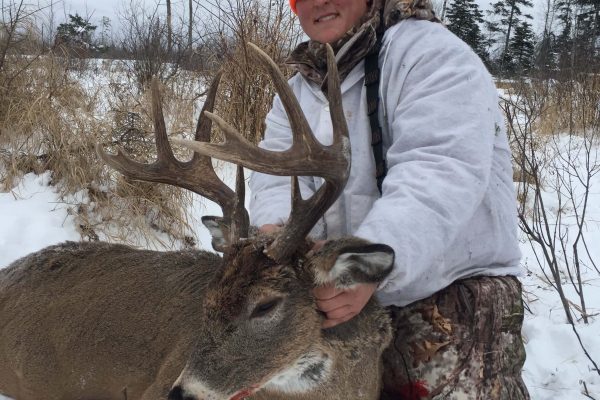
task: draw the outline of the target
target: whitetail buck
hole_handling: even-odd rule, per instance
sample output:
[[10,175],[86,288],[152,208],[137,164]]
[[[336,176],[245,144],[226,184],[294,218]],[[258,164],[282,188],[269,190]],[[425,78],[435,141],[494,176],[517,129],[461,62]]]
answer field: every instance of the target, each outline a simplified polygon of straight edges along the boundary
[[[223,259],[214,253],[192,250],[165,252],[138,250],[122,245],[102,243],[67,243],[50,247],[24,257],[0,272],[0,393],[19,400],[80,400],[235,399],[369,399],[379,398],[381,367],[379,357],[391,338],[388,315],[373,301],[353,320],[325,331],[320,328],[323,317],[316,309],[311,291],[317,283],[332,282],[342,286],[381,281],[392,268],[394,255],[390,247],[353,238],[329,241],[319,252],[309,251],[311,244],[306,235],[343,189],[349,172],[349,146],[333,52],[329,50],[329,92],[335,140],[331,146],[322,146],[313,136],[293,94],[275,64],[262,51],[255,49],[261,63],[269,69],[288,114],[295,138],[291,149],[281,153],[266,152],[248,143],[222,120],[209,113],[199,119],[196,134],[195,154],[189,162],[178,162],[168,144],[157,85],[153,85],[153,102],[158,160],[151,165],[139,164],[122,153],[110,156],[99,149],[100,156],[109,164],[130,178],[179,185],[220,203],[224,217],[204,219],[214,234],[214,247],[224,251]],[[322,176],[326,182],[311,199],[301,200],[294,177],[293,210],[286,226],[277,234],[248,237],[248,220],[242,198],[217,179],[208,154],[260,171],[289,176]],[[208,144],[212,119],[226,132],[225,145]],[[212,110],[217,87],[213,84],[204,109]],[[243,180],[238,179],[238,190],[242,192]]]

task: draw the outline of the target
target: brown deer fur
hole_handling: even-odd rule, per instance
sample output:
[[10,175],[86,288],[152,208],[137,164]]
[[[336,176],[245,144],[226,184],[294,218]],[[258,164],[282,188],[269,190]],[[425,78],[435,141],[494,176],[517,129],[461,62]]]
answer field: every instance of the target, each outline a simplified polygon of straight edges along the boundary
[[[322,316],[316,311],[310,289],[314,286],[314,268],[323,268],[310,260],[331,259],[333,253],[370,251],[370,245],[363,241],[341,240],[310,257],[298,257],[293,265],[279,265],[262,254],[270,238],[259,237],[240,243],[227,261],[206,251],[153,252],[107,243],[68,243],[49,247],[19,260],[0,272],[0,392],[19,400],[107,399],[165,399],[172,385],[178,378],[183,387],[190,378],[202,381],[222,397],[186,395],[186,399],[232,398],[237,392],[262,384],[310,351],[325,353],[332,364],[330,373],[307,368],[307,380],[313,379],[314,387],[305,393],[291,394],[265,388],[252,397],[258,399],[378,399],[380,379],[380,355],[391,337],[388,316],[373,302],[356,318],[336,328],[322,331],[320,327]],[[281,299],[272,311],[276,317],[251,317],[257,305],[271,299]],[[381,268],[389,271],[390,264]]]

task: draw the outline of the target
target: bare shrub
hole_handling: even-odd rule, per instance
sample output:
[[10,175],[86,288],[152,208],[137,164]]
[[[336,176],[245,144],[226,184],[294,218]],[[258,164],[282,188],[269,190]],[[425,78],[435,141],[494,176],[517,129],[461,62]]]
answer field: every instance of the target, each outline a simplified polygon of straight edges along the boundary
[[[597,89],[598,82],[589,82],[587,78],[580,81],[522,81],[514,84],[511,93],[501,100],[507,119],[514,160],[517,172],[516,177],[518,191],[520,228],[528,239],[546,281],[559,295],[567,321],[571,326],[579,341],[584,352],[599,374],[598,366],[581,341],[576,326],[578,319],[588,324],[590,316],[586,306],[586,286],[582,272],[586,270],[600,274],[598,263],[590,251],[586,226],[591,221],[588,213],[590,196],[593,192],[592,179],[600,170],[600,126],[598,116],[600,101],[600,93]],[[576,298],[569,298],[565,290],[566,285],[572,286]],[[544,119],[556,112],[562,114],[554,119]]]
[[[95,144],[101,142],[122,146],[141,161],[151,161],[154,156],[153,129],[145,96],[137,97],[136,106],[127,109],[138,111],[140,118],[125,134],[122,130],[125,123],[117,117],[118,113],[107,113],[103,119],[95,116],[98,96],[83,91],[78,82],[70,79],[66,73],[59,74],[54,68],[61,65],[48,56],[40,59],[33,70],[21,75],[23,82],[35,95],[34,99],[24,97],[18,102],[13,102],[10,109],[11,121],[4,121],[6,136],[3,144],[2,165],[9,166],[0,177],[6,189],[11,188],[23,173],[52,170],[52,184],[56,186],[65,202],[72,203],[71,211],[75,216],[83,238],[93,240],[99,238],[133,244],[159,242],[168,247],[195,244],[190,226],[193,222],[188,212],[192,197],[184,191],[164,185],[155,185],[127,180],[119,175],[108,171],[96,157]],[[171,100],[172,108],[178,111],[172,121],[173,132],[181,134],[192,131],[193,103],[189,102],[184,106],[179,102]],[[192,110],[186,119],[182,116],[183,110]]]
[[[104,216],[96,223],[101,224],[111,221],[122,227],[117,234],[119,241],[128,241],[127,238],[141,236],[127,226],[128,210],[132,211],[140,226],[146,226],[167,234],[161,239],[173,241],[168,245],[191,246],[197,243],[190,226],[198,224],[189,213],[193,199],[189,192],[170,186],[132,181],[113,172],[111,176],[112,187],[109,191],[113,201],[108,209],[99,212]],[[106,147],[116,152],[119,146],[141,163],[152,162],[156,157],[156,150],[150,100],[147,93],[135,95],[136,90],[126,85],[112,85],[113,90],[108,99],[109,114],[113,116],[108,133],[101,138]],[[167,118],[169,136],[192,138],[195,128],[195,119],[198,115],[197,106],[199,83],[191,86],[190,81],[194,81],[194,77],[178,75],[170,80],[168,85],[163,85],[163,98],[164,112]],[[184,149],[177,157],[183,160],[191,155]]]
[[[302,35],[294,16],[286,2],[264,2],[257,0],[246,1],[238,0],[214,1],[210,0],[200,5],[210,17],[206,24],[204,35],[204,54],[211,57],[210,66],[221,68],[224,73],[220,88],[220,98],[215,111],[220,115],[227,115],[234,127],[251,141],[255,143],[261,139],[264,131],[264,120],[271,106],[275,92],[271,82],[247,52],[246,43],[251,42],[259,46],[281,67],[285,66],[284,62],[291,50],[295,47]],[[287,74],[291,76],[291,70],[283,68]]]
[[172,17],[166,18],[161,14],[158,2],[149,12],[147,6],[139,0],[130,0],[128,5],[121,17],[123,26],[122,38],[120,44],[124,54],[133,61],[129,64],[132,74],[136,77],[138,86],[142,89],[146,89],[153,78],[157,78],[164,82],[172,78],[178,73],[180,65],[188,51],[188,41],[183,32],[183,25],[173,26]]
[[[21,96],[22,88],[20,84],[22,77],[36,60],[35,54],[35,22],[31,16],[40,10],[27,5],[22,0],[1,2],[0,19],[0,121],[5,121],[9,118],[14,118],[13,112],[14,104]],[[6,135],[5,124],[0,124],[0,140],[2,140],[2,134]]]

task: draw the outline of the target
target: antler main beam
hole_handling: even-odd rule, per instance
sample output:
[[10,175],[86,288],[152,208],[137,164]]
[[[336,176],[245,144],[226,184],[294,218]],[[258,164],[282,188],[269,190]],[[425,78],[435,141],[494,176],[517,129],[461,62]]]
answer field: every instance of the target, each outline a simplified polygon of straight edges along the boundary
[[336,178],[338,166],[349,162],[349,145],[347,128],[342,108],[341,94],[335,99],[335,92],[340,93],[336,62],[332,63],[335,72],[328,68],[328,85],[330,97],[330,111],[334,134],[332,146],[324,146],[315,138],[296,98],[283,75],[271,58],[254,44],[249,43],[249,48],[253,50],[258,59],[267,70],[272,78],[288,117],[293,137],[292,147],[284,151],[271,151],[259,148],[247,140],[233,127],[217,115],[208,112],[204,113],[222,130],[225,139],[223,144],[203,143],[179,139],[172,139],[172,143],[186,147],[200,154],[231,162],[259,172],[282,176],[318,176],[326,178]]

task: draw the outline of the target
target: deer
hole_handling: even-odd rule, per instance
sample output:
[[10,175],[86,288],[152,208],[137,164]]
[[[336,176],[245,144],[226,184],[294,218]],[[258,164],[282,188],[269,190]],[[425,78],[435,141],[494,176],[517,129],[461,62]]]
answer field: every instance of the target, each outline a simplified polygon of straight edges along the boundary
[[[288,114],[293,133],[293,145],[284,152],[269,152],[252,144],[213,111],[220,75],[213,81],[197,124],[194,140],[171,139],[172,143],[194,150],[191,160],[183,162],[176,159],[167,135],[158,83],[153,82],[151,91],[157,158],[153,164],[138,163],[122,150],[110,155],[99,143],[96,150],[103,161],[130,179],[165,183],[188,189],[220,204],[224,216],[201,218],[213,236],[212,246],[223,255],[203,250],[151,251],[103,242],[66,242],[29,254],[0,271],[0,394],[19,400],[154,400],[289,399],[306,400],[379,399],[382,370],[381,355],[391,340],[390,318],[373,298],[358,316],[340,325],[325,329],[320,326],[324,317],[316,308],[312,288],[325,282],[348,288],[362,282],[380,282],[391,272],[395,254],[389,246],[354,237],[330,240],[319,250],[313,250],[309,232],[340,194],[349,175],[350,151],[334,54],[328,45],[328,91],[334,135],[333,144],[325,146],[315,139],[298,103],[278,66],[254,44],[247,45],[271,77]],[[292,211],[282,230],[267,234],[252,232],[244,205],[243,168],[292,177]],[[219,179],[211,163],[211,156],[238,164],[235,191]],[[322,176],[325,182],[311,198],[301,199],[297,176]],[[210,143],[210,133],[213,121],[224,133],[224,143]]]

